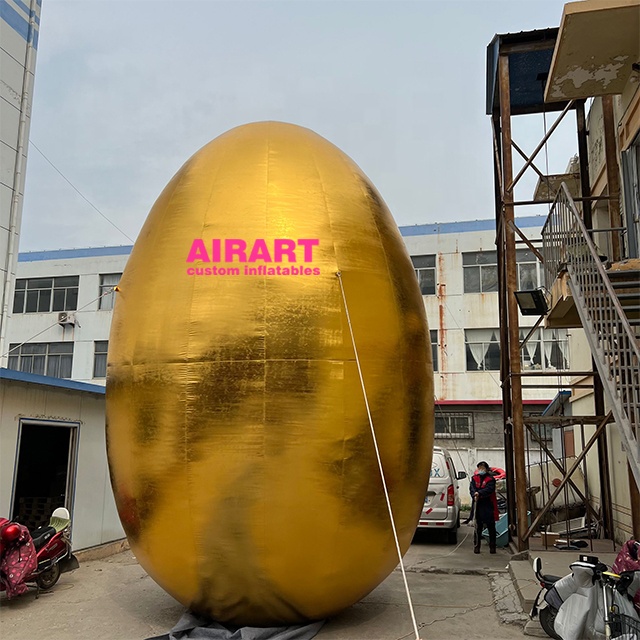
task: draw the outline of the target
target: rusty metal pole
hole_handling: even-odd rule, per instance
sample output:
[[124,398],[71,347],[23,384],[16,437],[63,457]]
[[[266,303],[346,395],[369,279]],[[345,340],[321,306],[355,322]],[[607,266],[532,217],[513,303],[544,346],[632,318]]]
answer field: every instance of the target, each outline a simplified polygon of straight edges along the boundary
[[[501,175],[502,153],[500,141],[500,134],[501,128],[499,115],[494,115],[492,120],[494,137],[496,149],[494,155],[494,176],[496,227],[496,239],[499,289],[498,293],[500,337],[500,344],[508,344],[508,328],[504,240],[504,224],[502,194],[504,186],[501,181]],[[501,349],[501,366],[503,433],[505,460],[507,508],[507,517],[509,524],[509,534],[511,539],[517,538],[515,526],[517,521],[515,495],[515,478],[513,458],[513,433],[511,417],[511,393],[509,373],[509,349]]]
[[517,289],[517,274],[515,232],[509,223],[514,221],[513,191],[507,190],[513,179],[511,132],[511,115],[509,69],[509,60],[507,55],[499,54],[499,81],[501,128],[503,167],[502,173],[503,183],[503,232],[505,241],[506,273],[506,295],[508,326],[508,345],[500,345],[509,349],[510,365],[510,380],[516,498],[518,548],[520,552],[529,548],[526,534],[528,527],[527,487],[525,459],[525,440],[523,416],[521,376],[521,364],[519,344],[519,328],[518,309],[514,293]]
[[[591,196],[586,120],[585,115],[584,100],[576,101],[576,112],[578,147],[580,167],[581,195],[585,198],[582,202],[583,219],[587,229],[593,229],[592,205],[591,201],[586,199]],[[600,435],[597,442],[600,494],[601,517],[606,538],[613,539],[614,529],[607,432],[606,428]],[[594,404],[595,414],[599,416],[605,415],[605,408],[603,386],[594,360],[592,358],[592,367],[594,383]]]
[[[602,96],[605,155],[609,201],[608,200],[610,228],[620,228],[622,224],[620,209],[620,186],[619,169],[617,157],[616,130],[614,118],[613,96]],[[611,237],[612,261],[616,262],[622,260],[623,247],[621,241],[621,232],[613,231]]]
[[631,467],[627,464],[628,475],[628,479],[630,491],[631,512],[632,522],[633,538],[636,540],[640,539],[640,496]]
[[[577,138],[578,140],[578,153],[580,169],[581,194],[583,198],[589,198],[591,194],[588,155],[588,147],[584,100],[576,101]],[[592,204],[590,200],[583,200],[582,203],[583,220],[587,229],[593,228],[592,215]]]
[[[600,478],[600,499],[601,515],[603,522],[605,537],[612,540],[614,539],[614,526],[612,505],[611,484],[608,448],[607,435],[607,429],[604,429],[597,441],[598,463]],[[596,416],[604,416],[606,413],[603,386],[595,362],[592,358],[594,389],[594,407]]]

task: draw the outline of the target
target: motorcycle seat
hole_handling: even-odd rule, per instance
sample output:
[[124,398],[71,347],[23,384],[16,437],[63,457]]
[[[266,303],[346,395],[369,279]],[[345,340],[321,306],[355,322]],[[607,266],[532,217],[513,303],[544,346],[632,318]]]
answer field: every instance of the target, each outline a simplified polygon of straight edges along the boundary
[[542,579],[545,583],[547,585],[552,585],[556,582],[561,579],[561,576],[558,576],[550,574],[542,574]]
[[32,537],[33,541],[36,551],[42,548],[56,533],[56,529],[51,526],[45,526],[39,528],[33,532]]

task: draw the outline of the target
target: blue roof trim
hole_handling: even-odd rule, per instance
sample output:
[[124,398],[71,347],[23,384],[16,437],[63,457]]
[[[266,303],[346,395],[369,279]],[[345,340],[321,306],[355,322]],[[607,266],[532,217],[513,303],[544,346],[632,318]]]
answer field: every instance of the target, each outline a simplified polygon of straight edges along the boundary
[[[459,233],[494,230],[496,226],[495,218],[487,220],[482,220],[440,223],[399,227],[402,236],[412,236],[433,235],[453,233]],[[515,223],[519,228],[542,227],[547,217],[543,215],[516,218]]]
[[22,372],[4,368],[0,368],[0,379],[11,380],[71,390],[82,391],[103,395],[105,394],[105,386],[97,385],[66,379],[58,378],[36,374]]
[[[18,253],[18,262],[33,262],[38,261],[122,255],[130,255],[133,245],[116,246],[50,250],[27,252]],[[408,226],[399,226],[401,235],[406,237],[413,236],[459,233],[494,230],[496,224],[495,219],[439,223]],[[516,218],[516,225],[520,228],[542,227],[547,217],[543,215]]]
[[18,258],[18,262],[30,262],[61,259],[120,255],[129,255],[132,249],[132,245],[121,245],[123,246],[100,247],[73,249],[69,249],[49,250],[19,253]]
[[541,415],[544,416],[555,416],[560,414],[560,411],[564,406],[571,395],[571,392],[568,390],[560,390],[557,394],[544,410]]

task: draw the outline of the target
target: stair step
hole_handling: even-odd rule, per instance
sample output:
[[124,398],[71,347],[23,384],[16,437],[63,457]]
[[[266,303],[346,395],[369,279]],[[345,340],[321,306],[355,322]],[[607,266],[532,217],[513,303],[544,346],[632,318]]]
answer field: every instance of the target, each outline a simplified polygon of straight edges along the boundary
[[606,272],[610,279],[611,280],[622,280],[626,279],[640,281],[640,270],[636,269],[629,269],[627,270],[609,270]]

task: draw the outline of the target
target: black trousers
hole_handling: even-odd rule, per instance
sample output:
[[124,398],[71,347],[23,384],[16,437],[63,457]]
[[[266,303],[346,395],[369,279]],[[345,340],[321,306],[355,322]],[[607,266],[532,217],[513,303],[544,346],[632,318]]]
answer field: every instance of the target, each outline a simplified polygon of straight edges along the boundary
[[496,526],[493,517],[489,519],[480,519],[476,517],[474,532],[474,545],[476,549],[480,548],[482,537],[482,533],[485,526],[488,530],[489,536],[489,545],[490,549],[496,549]]

